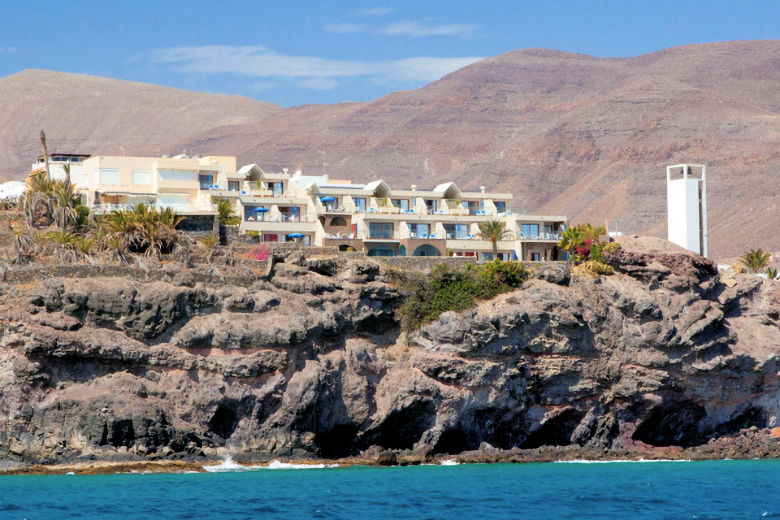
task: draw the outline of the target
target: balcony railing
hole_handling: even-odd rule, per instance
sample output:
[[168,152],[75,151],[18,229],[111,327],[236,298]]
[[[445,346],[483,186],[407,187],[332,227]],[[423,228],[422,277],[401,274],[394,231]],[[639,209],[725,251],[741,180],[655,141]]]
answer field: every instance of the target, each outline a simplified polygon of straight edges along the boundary
[[562,237],[562,233],[539,233],[535,234],[523,234],[521,237],[522,240],[552,240],[559,241]]
[[[161,204],[152,204],[144,203],[147,207],[160,211],[168,208],[172,209],[175,213],[192,213],[203,212],[208,213],[217,211],[216,205],[210,204],[171,204],[167,205]],[[140,203],[110,204],[97,204],[89,208],[91,212],[97,214],[109,213],[113,211],[133,211]]]
[[308,215],[295,215],[277,214],[259,213],[256,215],[245,215],[244,221],[249,222],[273,222],[277,223],[281,222],[288,223],[307,223],[314,222],[315,218]]

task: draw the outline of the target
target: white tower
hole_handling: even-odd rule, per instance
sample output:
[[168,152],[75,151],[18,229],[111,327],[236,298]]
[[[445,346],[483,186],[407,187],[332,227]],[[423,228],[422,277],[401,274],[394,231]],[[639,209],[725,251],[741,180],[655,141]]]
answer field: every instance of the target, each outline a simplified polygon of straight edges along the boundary
[[707,212],[706,199],[706,166],[693,164],[679,164],[667,167],[667,204],[668,226],[668,240],[696,253],[706,257],[708,252]]

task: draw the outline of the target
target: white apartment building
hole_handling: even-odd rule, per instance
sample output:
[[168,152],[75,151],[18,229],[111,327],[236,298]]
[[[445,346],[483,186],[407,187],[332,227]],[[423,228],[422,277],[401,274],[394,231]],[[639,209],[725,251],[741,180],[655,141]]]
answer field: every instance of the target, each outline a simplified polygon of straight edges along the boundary
[[406,189],[394,189],[380,179],[362,185],[347,180],[305,175],[298,171],[266,172],[254,163],[237,169],[235,157],[215,156],[192,158],[184,155],[170,158],[96,156],[83,161],[83,176],[73,180],[87,205],[97,212],[125,208],[141,202],[160,208],[169,207],[189,218],[216,215],[215,200],[227,199],[240,219],[239,232],[255,235],[262,242],[299,242],[307,245],[332,246],[342,250],[364,251],[370,256],[461,256],[485,259],[492,258],[492,243],[479,237],[479,224],[495,219],[505,223],[510,236],[498,243],[498,253],[502,258],[532,261],[563,260],[556,245],[566,224],[566,217],[517,214],[510,209],[512,194],[487,192],[484,187],[477,191],[463,191],[453,181],[425,190],[413,185]]
[[[90,155],[78,154],[54,153],[49,155],[49,171],[52,179],[60,180],[64,180],[66,177],[65,165],[69,166],[70,170],[71,178],[80,177],[83,169],[83,162],[91,156]],[[32,172],[44,170],[45,166],[44,156],[40,155],[30,168]]]

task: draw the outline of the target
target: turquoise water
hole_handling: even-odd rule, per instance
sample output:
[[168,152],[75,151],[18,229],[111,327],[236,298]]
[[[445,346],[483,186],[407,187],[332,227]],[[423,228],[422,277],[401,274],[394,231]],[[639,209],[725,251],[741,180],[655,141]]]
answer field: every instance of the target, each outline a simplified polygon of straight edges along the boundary
[[204,518],[224,520],[251,519],[377,518],[456,519],[466,518],[519,519],[741,519],[780,518],[780,461],[719,461],[711,462],[685,462],[428,466],[395,468],[354,468],[266,470],[244,472],[197,474],[146,474],[94,476],[0,476],[0,519],[177,519]]

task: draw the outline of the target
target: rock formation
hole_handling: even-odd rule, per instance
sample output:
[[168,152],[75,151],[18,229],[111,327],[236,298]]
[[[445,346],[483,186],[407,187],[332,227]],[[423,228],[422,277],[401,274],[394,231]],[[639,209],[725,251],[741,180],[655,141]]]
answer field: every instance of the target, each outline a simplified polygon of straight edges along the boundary
[[231,286],[185,268],[168,268],[163,278],[51,278],[32,283],[0,284],[0,458],[6,467],[85,460],[150,460],[209,456],[225,450],[250,461],[282,456],[335,458],[375,452],[394,461],[396,454],[422,457],[481,449],[524,450],[553,445],[572,450],[642,452],[660,447],[693,448],[727,440],[748,428],[776,427],[780,404],[780,283],[752,276],[719,274],[712,262],[689,253],[650,251],[648,242],[627,240],[625,246],[607,257],[617,274],[603,277],[573,276],[566,265],[547,265],[522,287],[460,314],[448,313],[408,336],[401,334],[394,312],[404,297],[376,264],[339,258],[301,259],[278,264],[272,278]]

